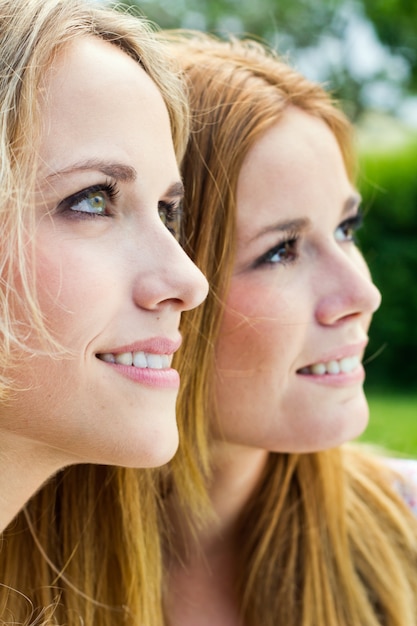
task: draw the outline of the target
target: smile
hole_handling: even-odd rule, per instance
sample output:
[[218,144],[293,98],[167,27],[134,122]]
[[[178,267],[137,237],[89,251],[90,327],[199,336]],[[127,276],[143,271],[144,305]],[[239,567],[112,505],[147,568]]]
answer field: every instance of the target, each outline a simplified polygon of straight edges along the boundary
[[162,354],[146,353],[142,351],[135,352],[127,352],[115,354],[111,353],[105,353],[96,355],[99,359],[109,363],[131,366],[138,368],[159,369],[165,369],[170,367],[170,356],[166,354]]
[[306,375],[325,375],[323,374],[336,375],[342,373],[349,373],[355,370],[359,365],[361,361],[359,356],[351,356],[353,357],[348,357],[338,360],[334,360],[324,363],[317,363],[299,370],[298,373]]

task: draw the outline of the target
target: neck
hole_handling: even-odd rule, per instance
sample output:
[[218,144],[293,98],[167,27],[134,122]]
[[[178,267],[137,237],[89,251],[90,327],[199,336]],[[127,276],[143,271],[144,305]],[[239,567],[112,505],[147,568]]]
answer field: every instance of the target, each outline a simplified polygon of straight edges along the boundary
[[209,492],[214,511],[219,522],[219,527],[223,532],[234,528],[236,522],[258,483],[265,466],[268,454],[265,450],[245,447],[217,441],[214,445],[213,456],[214,462],[213,479],[211,483]]
[[[267,451],[221,442],[214,442],[212,451],[213,467],[212,479],[208,488],[213,514],[208,524],[198,529],[197,534],[193,533],[194,542],[189,528],[182,524],[182,517],[173,510],[171,520],[175,535],[182,538],[180,542],[184,550],[180,547],[179,552],[187,561],[190,553],[196,556],[198,552],[206,558],[215,555],[218,550],[224,551],[226,545],[231,545],[237,521],[246,505],[259,481],[265,466],[268,455]],[[198,547],[198,551],[194,550],[194,544]]]
[[61,468],[61,464],[50,454],[46,454],[39,446],[34,445],[23,438],[8,433],[0,432],[0,531],[1,533],[19,512],[30,498],[35,494],[48,478]]
[[237,560],[235,534],[236,524],[245,506],[257,485],[265,465],[268,454],[263,450],[250,449],[221,442],[216,442],[213,449],[214,469],[209,492],[215,516],[212,520],[191,537],[191,531],[181,523],[181,516],[174,510],[172,517],[172,525],[174,530],[176,554],[168,567],[168,592],[165,599],[165,604],[170,626],[210,626],[214,624],[221,626],[241,626],[235,589]]

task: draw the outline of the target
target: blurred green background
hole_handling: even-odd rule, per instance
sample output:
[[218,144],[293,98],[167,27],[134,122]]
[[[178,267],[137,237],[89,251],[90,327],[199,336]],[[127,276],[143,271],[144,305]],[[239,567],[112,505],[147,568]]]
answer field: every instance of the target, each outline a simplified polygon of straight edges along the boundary
[[374,318],[367,355],[367,377],[366,386],[371,408],[371,420],[365,438],[390,448],[417,456],[417,3],[412,0],[232,0],[141,0],[123,3],[135,6],[152,21],[164,28],[186,27],[224,34],[248,35],[266,40],[309,78],[320,81],[334,93],[357,128],[360,169],[359,184],[366,216],[365,225],[360,234],[360,242],[375,281],[384,296],[382,306]]

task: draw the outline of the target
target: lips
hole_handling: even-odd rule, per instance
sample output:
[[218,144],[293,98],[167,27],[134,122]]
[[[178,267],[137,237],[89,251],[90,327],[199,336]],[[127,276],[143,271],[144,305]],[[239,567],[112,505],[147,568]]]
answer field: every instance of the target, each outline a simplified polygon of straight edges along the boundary
[[349,373],[355,370],[361,362],[361,359],[359,355],[354,355],[349,357],[345,357],[339,360],[332,360],[325,362],[316,363],[306,367],[301,368],[298,373],[306,375],[323,375],[327,374],[332,375],[336,375],[342,373]]
[[110,363],[130,366],[138,368],[159,369],[165,369],[170,367],[170,355],[166,354],[161,354],[149,353],[142,351],[135,351],[133,352],[111,353],[106,353],[98,354],[97,358],[106,362]]

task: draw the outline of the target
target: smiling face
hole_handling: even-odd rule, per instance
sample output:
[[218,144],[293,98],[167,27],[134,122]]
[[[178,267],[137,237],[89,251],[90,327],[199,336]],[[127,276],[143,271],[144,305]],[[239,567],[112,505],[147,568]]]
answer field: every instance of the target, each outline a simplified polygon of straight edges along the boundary
[[46,74],[40,103],[43,125],[37,181],[35,249],[37,286],[40,306],[51,334],[72,354],[62,359],[34,354],[40,340],[34,336],[28,339],[28,350],[14,376],[18,390],[1,411],[2,437],[23,438],[57,467],[76,462],[93,462],[139,466],[157,465],[168,461],[175,451],[178,443],[175,415],[178,375],[169,365],[181,339],[178,330],[181,311],[197,306],[206,296],[206,281],[182,250],[170,231],[175,230],[182,189],[172,142],[168,114],[158,89],[136,62],[113,45],[88,36],[66,47]]
[[359,198],[348,179],[340,150],[334,136],[325,123],[292,106],[286,110],[281,120],[261,137],[247,154],[239,175],[237,191],[237,250],[230,290],[226,298],[226,308],[216,349],[216,388],[219,418],[214,427],[215,437],[246,446],[285,452],[315,451],[337,445],[358,435],[367,424],[368,410],[362,387],[364,376],[361,360],[367,341],[367,332],[371,316],[380,304],[380,294],[371,281],[368,269],[353,240],[355,230],[359,224],[358,209]]

